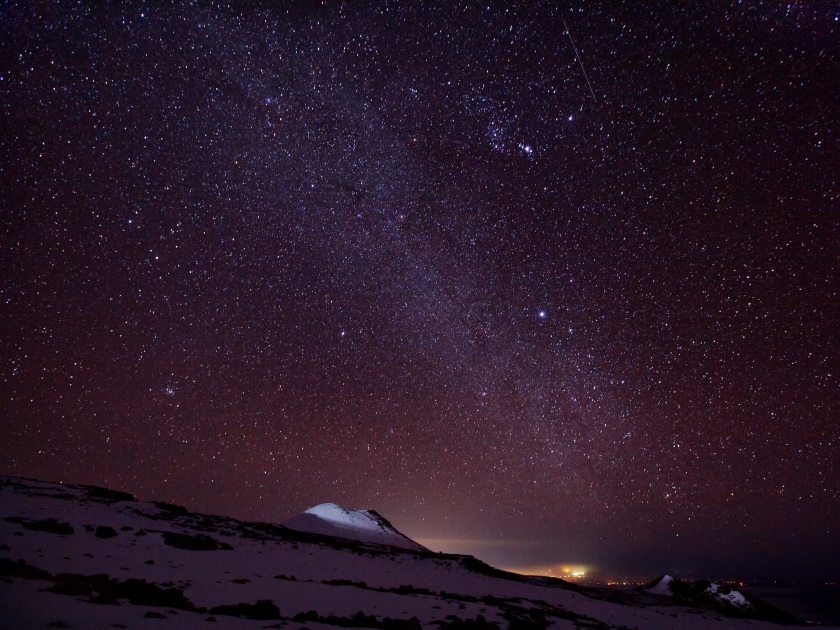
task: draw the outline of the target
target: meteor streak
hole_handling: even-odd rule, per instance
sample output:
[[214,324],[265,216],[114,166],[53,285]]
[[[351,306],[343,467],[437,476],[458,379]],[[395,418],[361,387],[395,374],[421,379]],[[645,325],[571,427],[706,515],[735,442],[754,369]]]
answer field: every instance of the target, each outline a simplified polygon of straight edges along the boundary
[[563,23],[572,46],[575,53],[576,58],[580,66],[586,80],[591,93],[596,104],[597,104],[597,99],[596,97],[590,81],[583,65],[577,49],[570,32],[570,30],[564,18]]

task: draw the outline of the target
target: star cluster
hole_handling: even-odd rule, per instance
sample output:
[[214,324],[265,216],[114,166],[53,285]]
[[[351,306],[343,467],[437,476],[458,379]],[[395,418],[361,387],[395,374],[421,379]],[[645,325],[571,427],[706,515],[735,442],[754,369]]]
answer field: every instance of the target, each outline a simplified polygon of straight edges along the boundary
[[111,486],[236,517],[278,521],[321,501],[376,508],[414,538],[496,541],[484,558],[503,565],[567,561],[617,570],[826,574],[840,563],[840,399],[837,375],[840,270],[837,149],[838,11],[828,3],[660,5],[382,2],[158,4],[154,3],[12,3],[0,10],[3,222],[0,473]]

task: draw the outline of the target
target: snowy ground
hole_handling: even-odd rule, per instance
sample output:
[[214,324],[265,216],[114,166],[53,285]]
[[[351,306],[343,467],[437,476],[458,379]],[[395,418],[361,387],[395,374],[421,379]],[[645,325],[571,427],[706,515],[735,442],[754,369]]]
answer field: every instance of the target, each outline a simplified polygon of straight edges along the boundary
[[557,580],[527,578],[495,570],[467,556],[445,555],[298,532],[279,526],[240,522],[233,519],[189,513],[175,506],[134,501],[117,493],[88,488],[0,477],[0,618],[6,628],[76,627],[145,627],[322,628],[339,626],[390,628],[490,627],[627,628],[779,628],[775,623],[725,617],[709,609],[677,605],[667,596],[575,587]]

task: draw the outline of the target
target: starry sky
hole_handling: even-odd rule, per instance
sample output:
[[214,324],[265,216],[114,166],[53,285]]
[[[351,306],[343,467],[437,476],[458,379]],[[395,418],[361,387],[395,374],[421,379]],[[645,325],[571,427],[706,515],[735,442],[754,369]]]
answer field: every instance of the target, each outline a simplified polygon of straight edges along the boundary
[[0,9],[1,195],[0,473],[114,487],[207,512],[276,523],[324,500],[381,512],[401,530],[437,549],[469,552],[504,568],[579,565],[603,575],[834,576],[840,563],[840,301],[840,189],[837,146],[840,6],[834,2],[585,3],[573,2],[382,2],[6,3]]

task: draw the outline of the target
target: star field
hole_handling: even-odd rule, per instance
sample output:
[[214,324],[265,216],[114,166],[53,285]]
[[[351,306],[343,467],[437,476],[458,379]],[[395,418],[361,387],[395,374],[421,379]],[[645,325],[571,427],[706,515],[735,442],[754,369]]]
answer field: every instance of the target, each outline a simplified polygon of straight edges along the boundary
[[574,562],[616,571],[835,576],[840,557],[840,400],[838,354],[840,263],[838,208],[838,6],[820,2],[615,7],[613,3],[361,3],[218,3],[10,4],[0,10],[3,222],[0,473],[115,487],[203,511],[276,522],[323,501],[377,509],[413,538],[482,542],[481,558],[505,566]]

